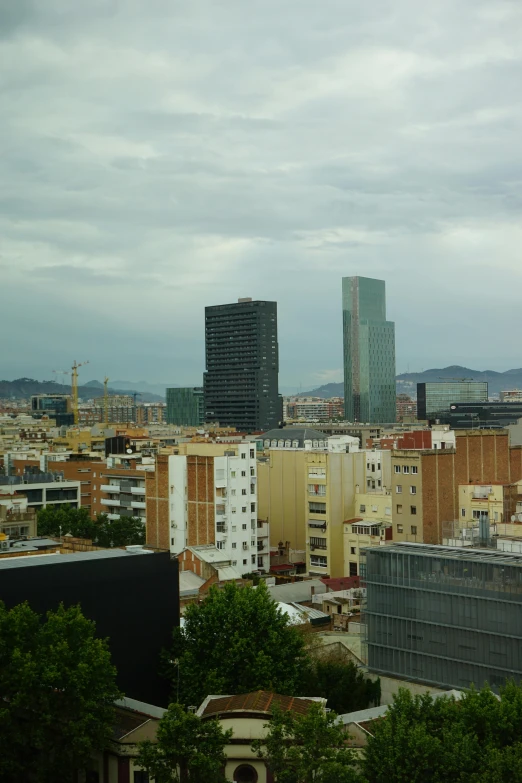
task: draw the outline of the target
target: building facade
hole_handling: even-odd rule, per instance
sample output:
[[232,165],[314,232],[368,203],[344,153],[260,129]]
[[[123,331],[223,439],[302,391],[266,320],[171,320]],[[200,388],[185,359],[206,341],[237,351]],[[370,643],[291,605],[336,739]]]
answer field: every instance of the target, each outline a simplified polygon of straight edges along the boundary
[[[488,402],[488,382],[462,381],[448,381],[417,383],[417,416],[420,421],[426,420],[430,421],[441,420],[448,415],[451,407],[454,403],[465,402]],[[470,426],[469,416],[465,428]]]
[[386,320],[385,281],[361,277],[346,277],[342,281],[345,407],[345,417],[348,421],[379,423],[396,421],[395,343],[395,323]]
[[177,454],[157,456],[156,472],[147,477],[146,492],[147,514],[147,543],[152,546],[169,548],[172,554],[178,554],[186,548],[213,544],[240,574],[259,570],[268,571],[270,562],[268,522],[258,520],[257,487],[257,465],[255,444],[249,442],[237,444],[180,444]]
[[205,421],[218,422],[223,426],[233,426],[240,431],[249,432],[264,431],[277,426],[282,419],[282,401],[278,393],[278,373],[279,365],[277,331],[277,302],[240,299],[237,303],[205,307],[205,340],[206,370],[204,377]]
[[407,544],[392,544],[387,546],[366,549],[363,567],[363,582],[367,590],[364,612],[366,639],[366,659],[370,670],[393,677],[411,679],[442,687],[469,688],[473,683],[478,689],[487,682],[496,690],[509,678],[522,680],[522,556],[489,549],[477,549]]
[[166,422],[173,425],[199,427],[204,423],[204,402],[203,387],[182,387],[178,388],[166,388]]
[[46,415],[55,420],[57,426],[71,426],[74,422],[74,416],[72,412],[71,401],[70,395],[50,394],[40,394],[31,396],[31,410],[34,415]]

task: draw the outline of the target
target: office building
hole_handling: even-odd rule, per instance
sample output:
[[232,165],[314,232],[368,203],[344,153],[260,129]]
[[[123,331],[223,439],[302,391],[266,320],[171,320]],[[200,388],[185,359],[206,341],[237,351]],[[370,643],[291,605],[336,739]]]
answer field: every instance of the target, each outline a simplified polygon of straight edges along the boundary
[[[449,414],[451,407],[454,403],[467,403],[488,402],[488,382],[478,382],[466,380],[460,381],[446,380],[448,381],[417,383],[417,416],[420,421],[426,420],[431,421],[438,420],[442,421]],[[471,422],[468,416],[467,427]]]
[[502,429],[515,424],[522,416],[522,402],[511,401],[507,402],[454,402],[447,411],[440,416],[440,421],[451,426],[454,430],[479,428],[486,429]]
[[219,422],[221,426],[234,426],[238,431],[251,432],[265,431],[278,426],[282,418],[282,399],[278,394],[278,375],[277,302],[240,299],[237,303],[207,307],[205,311],[205,337],[206,369],[204,380],[205,420],[209,422]]
[[69,426],[74,424],[74,416],[72,412],[71,399],[69,395],[62,395],[40,394],[31,396],[31,410],[34,417],[45,415],[55,420],[57,426]]
[[203,387],[186,387],[182,388],[166,388],[166,423],[171,425],[198,427],[204,423],[204,404]]
[[522,556],[492,549],[479,549],[394,543],[383,547],[365,549],[362,578],[367,591],[363,616],[366,637],[365,641],[367,664],[371,671],[396,678],[412,679],[440,687],[469,688],[472,683],[479,689],[487,682],[497,690],[508,679],[522,680]]
[[396,421],[395,342],[395,323],[386,320],[385,281],[362,277],[346,277],[342,281],[345,411],[345,419],[352,422],[388,423]]
[[117,684],[128,697],[164,706],[169,703],[171,684],[159,674],[160,653],[171,645],[173,627],[179,623],[178,562],[166,552],[153,552],[138,546],[130,546],[124,550],[119,548],[69,554],[56,553],[0,559],[0,595],[8,610],[26,600],[33,610],[41,614],[54,610],[63,602],[66,607],[80,604],[84,616],[95,621],[97,636],[108,639],[113,665],[117,668]]

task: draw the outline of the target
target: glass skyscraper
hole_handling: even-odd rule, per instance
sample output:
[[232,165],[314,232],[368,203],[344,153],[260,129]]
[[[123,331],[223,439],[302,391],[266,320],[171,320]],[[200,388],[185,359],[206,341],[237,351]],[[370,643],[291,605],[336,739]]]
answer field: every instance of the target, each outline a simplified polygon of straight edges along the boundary
[[345,419],[352,422],[386,423],[396,421],[395,346],[395,324],[386,319],[385,281],[361,277],[347,277],[342,279],[345,412]]

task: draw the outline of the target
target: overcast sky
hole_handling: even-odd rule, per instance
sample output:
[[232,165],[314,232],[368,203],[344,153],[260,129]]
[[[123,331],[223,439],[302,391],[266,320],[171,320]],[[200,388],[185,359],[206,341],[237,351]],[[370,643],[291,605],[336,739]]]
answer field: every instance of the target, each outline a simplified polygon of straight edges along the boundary
[[247,296],[278,301],[281,386],[305,388],[342,377],[341,277],[360,274],[387,281],[388,317],[396,322],[397,371],[455,364],[500,370],[522,366],[522,141],[522,3],[518,0],[438,0],[432,4],[411,0],[219,0],[0,0],[0,319],[2,323],[0,377],[52,378],[52,371],[89,358],[82,380],[103,377],[199,384],[204,361],[204,307]]

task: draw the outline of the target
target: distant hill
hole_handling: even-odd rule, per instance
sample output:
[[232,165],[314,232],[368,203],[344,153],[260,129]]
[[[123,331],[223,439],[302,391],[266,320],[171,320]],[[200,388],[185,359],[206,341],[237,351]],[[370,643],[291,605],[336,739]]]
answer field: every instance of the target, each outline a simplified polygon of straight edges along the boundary
[[[490,396],[497,394],[501,391],[516,388],[522,389],[522,368],[508,370],[504,372],[498,372],[490,370],[480,371],[456,365],[447,367],[429,369],[419,373],[401,373],[396,378],[396,384],[397,392],[416,395],[416,384],[424,382],[436,382],[445,379],[461,379],[465,378],[477,381],[488,381],[488,392]],[[323,398],[344,396],[344,383],[330,383],[295,396],[313,396]]]
[[[71,394],[71,389],[70,385],[58,383],[54,381],[39,381],[28,378],[21,378],[12,381],[0,380],[0,398],[9,399],[25,399],[37,394]],[[87,385],[78,386],[79,398],[83,400],[103,396],[103,384],[98,381],[90,381]],[[162,402],[164,397],[150,393],[141,393],[137,400],[144,402]],[[129,394],[132,390],[108,388],[109,395]]]

